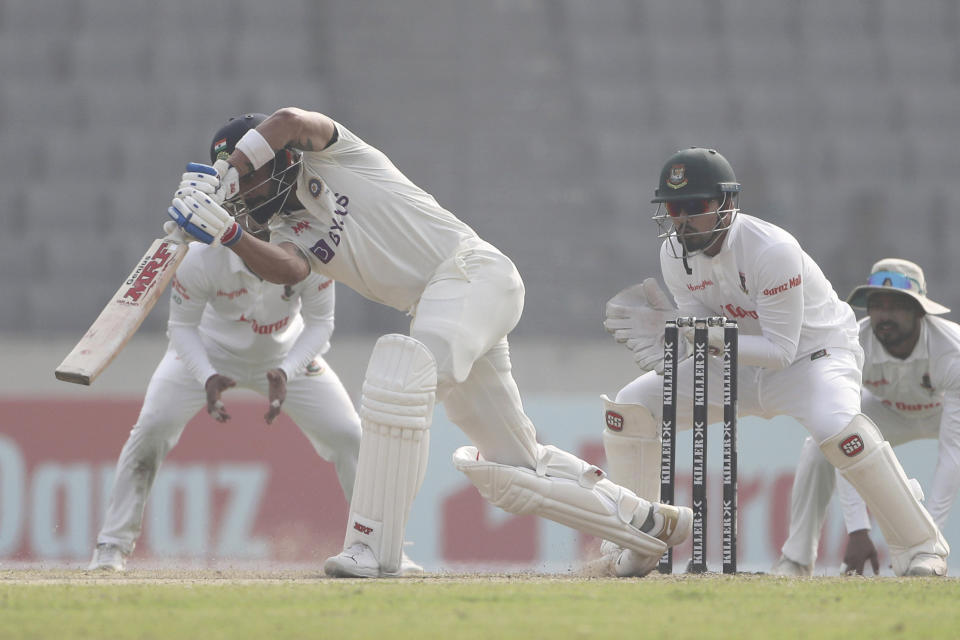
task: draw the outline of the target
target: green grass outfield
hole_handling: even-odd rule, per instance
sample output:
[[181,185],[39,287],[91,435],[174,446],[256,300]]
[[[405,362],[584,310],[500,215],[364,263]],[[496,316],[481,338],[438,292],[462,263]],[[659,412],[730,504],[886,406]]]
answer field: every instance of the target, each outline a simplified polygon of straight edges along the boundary
[[0,570],[0,638],[108,638],[169,639],[366,638],[523,639],[680,638],[960,638],[960,581],[953,579],[910,579],[850,577],[791,579],[760,575],[653,576],[619,580],[531,574],[447,574],[409,580],[330,580],[303,571],[132,571],[120,576],[61,570]]

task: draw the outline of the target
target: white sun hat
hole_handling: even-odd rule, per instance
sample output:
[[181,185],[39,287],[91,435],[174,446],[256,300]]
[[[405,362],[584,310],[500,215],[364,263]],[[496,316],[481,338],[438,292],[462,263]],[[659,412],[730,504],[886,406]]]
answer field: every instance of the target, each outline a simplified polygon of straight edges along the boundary
[[950,309],[928,298],[923,270],[916,264],[907,260],[894,258],[886,258],[874,263],[867,284],[858,286],[848,295],[847,302],[852,306],[858,308],[866,308],[869,294],[875,292],[895,292],[908,295],[917,300],[926,313],[935,315],[948,313]]

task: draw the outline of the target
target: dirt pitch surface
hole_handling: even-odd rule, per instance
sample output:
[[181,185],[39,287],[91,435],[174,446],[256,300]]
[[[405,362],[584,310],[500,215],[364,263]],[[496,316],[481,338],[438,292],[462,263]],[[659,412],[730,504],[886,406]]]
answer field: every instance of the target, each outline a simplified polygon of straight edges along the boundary
[[[320,569],[308,568],[256,569],[213,568],[172,568],[144,569],[133,568],[121,573],[109,571],[89,571],[82,569],[56,568],[26,568],[0,569],[0,585],[35,584],[194,584],[217,585],[300,583],[304,584],[329,582],[340,583],[350,580],[327,577]],[[594,568],[588,568],[562,573],[540,573],[532,571],[490,572],[456,572],[450,571],[430,572],[418,577],[382,579],[376,581],[451,583],[567,582],[572,583],[610,580],[619,581],[641,580],[640,578],[612,578]],[[661,582],[665,584],[708,579],[734,579],[720,574],[690,575],[686,574],[664,575],[653,572],[642,580]],[[735,578],[742,580],[759,574],[740,573]],[[354,579],[359,582],[369,582],[365,579]]]

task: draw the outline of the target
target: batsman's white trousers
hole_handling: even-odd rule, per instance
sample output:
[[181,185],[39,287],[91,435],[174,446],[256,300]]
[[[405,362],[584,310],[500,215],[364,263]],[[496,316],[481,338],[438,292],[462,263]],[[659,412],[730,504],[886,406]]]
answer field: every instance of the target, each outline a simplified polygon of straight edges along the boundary
[[449,419],[463,431],[485,459],[505,465],[535,468],[539,452],[534,425],[524,413],[518,388],[512,376],[507,335],[521,318],[525,286],[512,262],[497,249],[485,242],[474,240],[464,245],[455,256],[441,265],[428,284],[417,306],[409,335],[427,346],[436,359],[438,380],[437,399],[443,402]]
[[[807,356],[780,371],[742,365],[738,371],[738,415],[771,418],[782,415],[791,416],[803,425],[818,443],[842,431],[860,411],[861,364],[859,352],[840,349],[829,349],[827,355],[814,359]],[[652,371],[639,377],[620,390],[616,397],[617,403],[640,404],[647,408],[659,424],[662,416],[662,376]],[[693,404],[693,358],[687,358],[677,366],[676,380],[677,396],[677,428],[683,430],[691,428]],[[708,425],[722,421],[723,362],[721,357],[708,357]]]
[[[204,386],[189,373],[172,348],[168,349],[150,380],[139,417],[119,457],[107,513],[96,542],[116,544],[127,553],[131,553],[141,532],[144,508],[158,469],[169,451],[176,445],[188,421],[207,404]],[[334,464],[347,501],[351,499],[361,436],[360,420],[349,396],[335,372],[319,356],[317,360],[323,368],[320,375],[299,375],[287,383],[287,396],[282,408],[305,434],[319,455]],[[224,361],[211,354],[211,361],[217,372],[235,379],[238,388],[251,389],[265,396],[268,392],[267,371],[281,362],[258,363],[254,366],[235,360]],[[229,409],[230,396],[228,392],[223,398]],[[223,432],[224,437],[230,437],[229,425]],[[268,409],[264,401],[263,414]]]
[[[809,566],[814,564],[818,553],[818,545],[830,500],[836,487],[848,532],[870,528],[870,519],[863,501],[849,483],[837,474],[832,465],[827,461],[816,442],[809,437],[804,443],[798,463],[791,499],[790,525],[789,536],[781,550],[791,560]],[[919,439],[935,439],[940,436],[941,414],[910,420],[885,405],[865,388],[862,393],[862,412],[874,421],[885,439],[893,446]],[[937,526],[943,531],[955,492],[933,490],[927,496],[926,505]],[[949,495],[951,499],[939,505],[930,500],[935,495]]]

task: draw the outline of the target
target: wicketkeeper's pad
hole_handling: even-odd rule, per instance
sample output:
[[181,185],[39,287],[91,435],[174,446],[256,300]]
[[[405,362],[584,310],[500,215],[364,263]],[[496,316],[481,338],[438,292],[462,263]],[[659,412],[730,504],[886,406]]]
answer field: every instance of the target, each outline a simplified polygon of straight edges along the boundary
[[631,490],[643,499],[654,502],[659,501],[661,484],[660,471],[661,455],[660,426],[646,407],[638,404],[626,404],[613,402],[603,394],[605,428],[603,432],[603,441],[606,457],[606,469],[612,481]]
[[857,490],[876,519],[890,550],[894,573],[898,576],[905,574],[913,557],[919,553],[935,554],[944,557],[949,553],[949,547],[926,509],[921,505],[913,483],[906,476],[889,443],[885,441],[879,430],[867,416],[859,413],[840,433],[820,443],[820,448],[826,457]]

